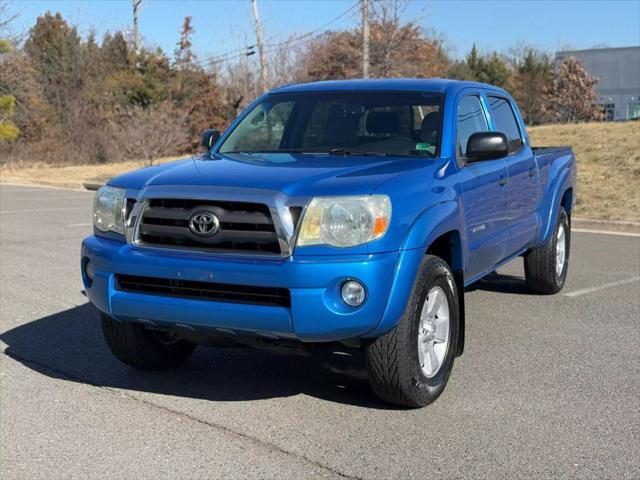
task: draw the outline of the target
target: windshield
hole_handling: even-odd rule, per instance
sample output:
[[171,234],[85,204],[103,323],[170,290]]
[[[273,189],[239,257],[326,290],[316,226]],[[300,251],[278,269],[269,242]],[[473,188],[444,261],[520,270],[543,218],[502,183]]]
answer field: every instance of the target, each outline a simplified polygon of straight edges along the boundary
[[271,94],[255,106],[234,129],[218,150],[219,153],[259,153],[276,152],[321,153],[343,155],[377,155],[431,157],[437,155],[440,135],[441,95],[436,93],[420,93],[374,92],[364,93],[342,92],[319,92],[313,93]]

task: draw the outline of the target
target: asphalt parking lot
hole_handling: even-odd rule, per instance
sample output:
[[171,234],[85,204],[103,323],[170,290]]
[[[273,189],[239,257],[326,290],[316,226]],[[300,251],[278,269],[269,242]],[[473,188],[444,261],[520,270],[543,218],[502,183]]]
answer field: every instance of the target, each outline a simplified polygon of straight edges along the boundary
[[90,232],[91,192],[0,185],[0,362],[0,478],[296,478],[463,478],[486,479],[543,478],[640,479],[640,237],[574,232],[568,281],[561,295],[536,297],[525,290],[520,259],[468,291],[466,351],[456,362],[448,388],[436,403],[419,410],[394,409],[376,400],[365,379],[362,357],[341,355],[306,359],[244,349],[219,350],[200,348],[180,369],[164,372],[140,372],[125,367],[110,355],[102,337],[96,312],[83,295],[79,271],[80,240]]

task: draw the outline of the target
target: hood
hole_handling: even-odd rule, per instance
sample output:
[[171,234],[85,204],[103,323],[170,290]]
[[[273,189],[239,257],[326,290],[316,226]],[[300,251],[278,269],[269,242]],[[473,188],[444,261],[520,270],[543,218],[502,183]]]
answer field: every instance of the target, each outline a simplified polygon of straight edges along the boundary
[[110,185],[139,190],[147,186],[163,185],[229,187],[241,187],[279,191],[289,196],[308,195],[370,194],[377,186],[398,175],[413,170],[423,169],[433,164],[433,159],[419,158],[368,156],[344,156],[320,154],[263,153],[258,154],[235,153],[231,154],[207,154],[183,160],[145,168],[116,177],[110,181]]

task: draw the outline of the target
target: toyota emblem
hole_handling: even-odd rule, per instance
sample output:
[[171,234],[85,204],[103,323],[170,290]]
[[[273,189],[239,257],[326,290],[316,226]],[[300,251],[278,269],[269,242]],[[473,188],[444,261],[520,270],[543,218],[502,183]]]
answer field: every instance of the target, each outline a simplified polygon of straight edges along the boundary
[[217,216],[210,212],[204,212],[200,211],[193,214],[189,219],[188,227],[192,233],[198,236],[212,236],[216,234],[220,227],[220,222]]

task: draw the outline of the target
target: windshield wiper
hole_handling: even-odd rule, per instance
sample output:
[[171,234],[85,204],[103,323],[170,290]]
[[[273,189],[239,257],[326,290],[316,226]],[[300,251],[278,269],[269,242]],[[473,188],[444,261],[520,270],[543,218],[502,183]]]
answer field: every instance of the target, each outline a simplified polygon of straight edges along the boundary
[[335,148],[328,151],[329,154],[334,155],[343,155],[366,156],[385,156],[388,154],[381,152],[373,152],[357,151],[339,148]]

